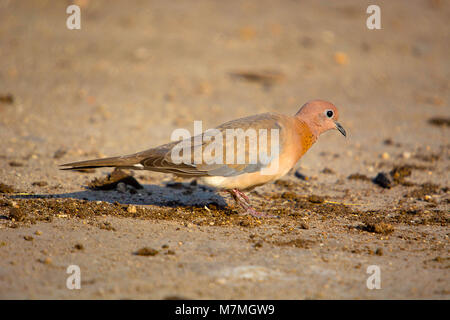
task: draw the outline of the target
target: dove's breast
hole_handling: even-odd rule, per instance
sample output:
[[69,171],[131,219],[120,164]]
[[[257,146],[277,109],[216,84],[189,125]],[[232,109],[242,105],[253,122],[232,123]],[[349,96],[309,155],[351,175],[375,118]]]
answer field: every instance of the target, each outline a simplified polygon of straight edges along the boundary
[[283,124],[283,128],[284,132],[289,132],[289,134],[281,138],[281,150],[279,156],[273,160],[266,168],[255,172],[248,173],[244,172],[241,174],[226,177],[224,176],[206,176],[201,178],[201,182],[209,186],[219,189],[232,189],[247,190],[267,183],[278,179],[288,173],[301,157],[313,144],[316,140],[316,138],[307,125],[293,118],[286,118]]

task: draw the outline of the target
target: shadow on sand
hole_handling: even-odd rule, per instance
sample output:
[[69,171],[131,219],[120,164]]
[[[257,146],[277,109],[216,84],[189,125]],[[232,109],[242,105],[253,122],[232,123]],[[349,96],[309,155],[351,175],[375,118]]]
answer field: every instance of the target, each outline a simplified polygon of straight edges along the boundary
[[150,184],[143,185],[143,189],[139,189],[129,188],[124,191],[119,191],[116,189],[106,191],[102,190],[92,190],[87,188],[83,191],[57,194],[20,194],[12,196],[11,198],[24,199],[42,199],[67,198],[94,201],[102,201],[112,203],[117,202],[121,204],[148,205],[154,205],[167,207],[186,206],[203,207],[207,205],[213,205],[223,208],[227,206],[226,200],[214,190],[202,185],[193,186],[185,183],[176,183],[169,186],[162,186]]

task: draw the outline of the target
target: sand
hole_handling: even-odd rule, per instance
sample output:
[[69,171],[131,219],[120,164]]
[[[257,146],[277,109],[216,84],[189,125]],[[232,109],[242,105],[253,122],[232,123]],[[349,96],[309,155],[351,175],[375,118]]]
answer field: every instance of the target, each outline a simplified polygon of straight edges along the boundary
[[[368,30],[366,25],[368,1],[202,1],[79,1],[82,17],[81,31],[66,29],[65,1],[0,1],[0,142],[0,297],[4,299],[178,299],[446,299],[450,298],[449,253],[449,138],[450,98],[449,27],[450,5],[443,1],[380,1],[382,30]],[[337,132],[326,132],[290,173],[277,182],[257,188],[248,195],[258,210],[281,216],[277,219],[258,219],[242,215],[229,196],[169,175],[140,171],[133,173],[143,190],[122,184],[109,190],[88,190],[89,182],[107,177],[109,168],[78,172],[59,171],[59,163],[137,152],[170,141],[171,132],[179,127],[193,131],[193,120],[202,120],[205,129],[242,116],[271,111],[293,115],[304,102],[318,98],[328,100],[339,106],[341,123],[349,133],[346,139]],[[81,289],[67,289],[68,266],[77,264],[81,272]],[[367,288],[370,266],[379,267],[381,289]],[[380,173],[384,174],[385,188],[372,181]]]

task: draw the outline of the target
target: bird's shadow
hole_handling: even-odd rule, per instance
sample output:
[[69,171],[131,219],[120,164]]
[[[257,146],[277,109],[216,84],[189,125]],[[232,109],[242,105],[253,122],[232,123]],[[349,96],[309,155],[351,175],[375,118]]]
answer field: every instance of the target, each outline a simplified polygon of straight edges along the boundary
[[154,205],[164,207],[173,207],[177,206],[190,207],[203,207],[209,205],[214,205],[219,208],[223,208],[227,206],[226,200],[215,190],[202,185],[192,185],[184,183],[172,183],[165,186],[150,184],[142,185],[142,189],[127,188],[120,191],[116,189],[108,190],[93,190],[86,187],[84,191],[55,194],[31,194],[27,195],[21,194],[11,197],[18,199],[32,199],[67,198],[94,201],[102,201],[112,203],[143,205]]

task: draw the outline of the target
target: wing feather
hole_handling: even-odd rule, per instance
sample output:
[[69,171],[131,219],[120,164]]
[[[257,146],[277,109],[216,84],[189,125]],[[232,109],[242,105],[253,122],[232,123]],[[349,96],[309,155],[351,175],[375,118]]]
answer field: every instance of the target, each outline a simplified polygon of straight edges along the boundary
[[[261,152],[266,150],[261,143],[260,129],[267,129],[267,150],[277,150],[277,154],[270,156],[276,156],[281,153],[281,147],[285,138],[282,115],[271,113],[266,113],[230,121],[215,128],[214,134],[220,133],[220,136],[211,137],[210,132],[203,132],[201,140],[194,137],[186,140],[174,142],[136,154],[139,157],[143,159],[139,162],[144,166],[144,169],[174,174],[187,177],[216,176],[230,177],[258,171],[268,166],[269,161],[262,161]],[[182,162],[175,160],[172,153],[178,143],[191,143],[190,154],[184,154],[185,149],[177,154],[183,158]],[[227,137],[232,132],[244,134],[245,140]],[[272,141],[271,134],[271,129],[278,129],[279,141]],[[202,159],[195,159],[195,153],[199,149],[203,155]],[[206,156],[205,152],[208,147],[211,151]],[[270,155],[271,151],[264,154]]]

